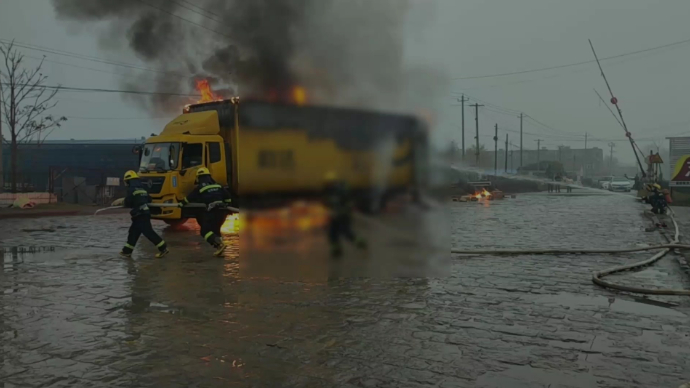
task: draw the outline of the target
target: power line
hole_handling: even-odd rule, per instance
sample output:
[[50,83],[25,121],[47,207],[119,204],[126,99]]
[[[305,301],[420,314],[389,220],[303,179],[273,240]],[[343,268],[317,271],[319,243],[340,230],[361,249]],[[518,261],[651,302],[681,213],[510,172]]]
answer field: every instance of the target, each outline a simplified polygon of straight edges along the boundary
[[[53,90],[58,89],[61,91],[84,92],[112,93],[129,94],[152,95],[178,96],[183,97],[200,97],[200,95],[196,95],[172,92],[155,92],[143,91],[129,90],[113,89],[91,88],[68,87],[68,86],[39,85],[38,88],[44,88]],[[32,86],[27,84],[15,84],[15,86]],[[0,85],[10,86],[10,83],[0,83]]]
[[[567,142],[580,142],[584,140],[584,135],[571,134],[567,131],[558,129],[548,125],[538,120],[531,116],[524,114],[524,116],[542,128],[557,132],[556,134],[552,133],[542,133],[538,134],[531,132],[527,132],[523,131],[524,134],[541,137],[547,137],[554,141]],[[483,110],[485,114],[491,112],[509,116],[513,116],[512,112],[519,112],[512,109],[503,107],[465,94],[465,96],[475,101],[484,103],[486,105]],[[628,141],[627,138],[589,138],[589,141],[596,142],[619,142]],[[673,126],[685,124],[690,121],[680,123],[668,124],[656,128],[655,130],[663,128],[667,126]],[[640,141],[648,141],[656,139],[656,137],[645,137],[637,139]],[[516,133],[520,130],[503,128],[504,130]],[[687,131],[675,134],[680,135],[688,133]]]
[[531,120],[535,123],[547,129],[549,129],[556,132],[567,133],[569,132],[557,129],[542,122],[527,114],[524,116]]
[[512,117],[514,117],[514,113],[504,111],[488,106],[487,105],[486,110],[488,110],[495,113],[504,115]]
[[[486,110],[491,111],[495,113],[501,114],[513,117],[514,116],[522,115],[524,112],[504,107],[493,103],[492,103],[464,94],[466,96],[470,99],[484,104]],[[553,131],[562,133],[562,135],[555,134],[551,136],[559,136],[563,137],[570,138],[578,137],[578,135],[571,134],[566,131],[556,129],[545,124],[526,114],[523,116],[530,119],[539,125],[543,127]],[[545,136],[541,135],[531,134],[537,136]],[[523,132],[529,134],[529,132]]]
[[[510,116],[514,116],[514,113],[513,113],[509,111],[498,109],[500,108],[490,107],[485,101],[483,105],[487,105],[486,109],[496,113],[502,114]],[[483,102],[476,99],[472,98],[469,99],[464,101],[473,100],[476,102]],[[451,104],[451,106],[461,106],[461,104]]]
[[185,0],[179,0],[182,2],[201,11],[205,12],[209,14],[214,15],[217,13],[213,11],[211,11],[205,8],[195,4],[192,2]]
[[488,106],[494,107],[494,108],[503,110],[509,113],[515,114],[519,114],[521,112],[516,110],[508,108],[503,107],[499,105],[482,100],[475,97],[469,96],[467,97]]
[[[574,134],[549,133],[547,134],[542,133],[538,134],[531,132],[522,131],[523,133],[535,136],[550,137],[553,139],[580,139],[581,137],[580,135]],[[484,113],[494,117],[495,118],[492,114],[487,112],[487,111],[500,114],[504,114],[506,113],[492,111],[490,108],[485,108]],[[519,130],[513,129],[509,131],[519,133]],[[508,115],[511,117],[516,117],[512,115]],[[527,115],[522,116],[527,118]]]
[[[595,63],[597,60],[588,60],[579,62],[540,68],[512,72],[492,74],[477,76],[458,77],[452,78],[455,80],[477,79],[499,77],[522,74],[538,72],[583,65],[586,64]],[[662,45],[640,50],[602,58],[599,61],[604,61],[642,53],[661,49],[684,44],[690,42],[689,38],[684,40]]]
[[140,70],[163,74],[187,77],[190,74],[185,74],[159,70],[145,67],[129,63],[114,61],[101,58],[71,52],[44,47],[36,45],[18,42],[0,38],[0,42],[7,44],[12,44],[15,46],[31,50],[75,58],[101,63]]
[[169,117],[154,117],[134,118],[130,118],[108,117],[86,117],[68,116],[64,116],[69,119],[82,120],[152,120],[165,119],[169,119]]
[[[564,130],[557,129],[542,122],[527,114],[522,116],[529,119],[534,123],[543,128],[558,133],[541,134],[537,134],[523,131],[524,134],[535,136],[550,137],[554,140],[565,141],[582,141],[583,135],[573,134]],[[523,112],[508,108],[492,103],[464,94],[467,97],[472,100],[483,103],[485,106],[485,113],[488,111],[509,116],[513,116],[523,114]],[[610,139],[604,139],[603,141],[613,141]],[[598,139],[591,139],[594,141],[598,141]]]
[[207,27],[204,25],[195,22],[175,14],[169,11],[154,5],[150,4],[143,0],[137,0],[141,3],[157,10],[164,13],[179,19],[208,31],[213,32],[226,38],[232,39],[232,37],[223,33]]
[[[181,7],[201,16],[210,20],[220,23],[222,23],[222,21],[214,18],[210,16],[204,14],[192,8],[190,8],[191,4],[190,2],[189,6],[188,4],[173,0],[169,1]],[[211,15],[215,15],[209,11],[208,11],[204,11]],[[196,6],[194,7],[198,8],[200,7]]]
[[128,77],[132,78],[132,74],[128,74],[115,72],[99,69],[83,66],[57,61],[52,60],[45,58],[36,57],[28,55],[24,55],[24,57],[51,63],[82,69],[93,71],[110,74]]
[[[575,69],[564,73],[558,73],[536,78],[519,80],[508,82],[503,82],[491,85],[482,86],[466,88],[460,88],[463,92],[475,90],[479,90],[510,86],[535,82],[554,78],[558,78],[590,71],[589,67],[588,68]],[[627,58],[611,61],[608,66],[623,64],[632,61],[648,57],[655,54],[653,51],[639,57],[633,58]]]

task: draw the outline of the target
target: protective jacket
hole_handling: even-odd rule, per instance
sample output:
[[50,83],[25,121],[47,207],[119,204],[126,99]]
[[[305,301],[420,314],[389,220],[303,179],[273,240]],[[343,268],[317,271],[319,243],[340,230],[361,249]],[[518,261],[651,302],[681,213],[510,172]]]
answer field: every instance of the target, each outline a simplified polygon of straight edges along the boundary
[[207,207],[207,211],[211,211],[217,208],[224,208],[228,206],[231,201],[231,197],[229,192],[219,184],[218,184],[210,178],[205,179],[200,179],[199,183],[189,195],[180,202],[185,205],[189,203],[204,203]]
[[142,186],[139,180],[131,180],[128,187],[127,195],[124,200],[124,206],[131,209],[130,214],[133,218],[146,214],[146,215],[150,215],[150,209],[147,205],[152,202],[148,193]]

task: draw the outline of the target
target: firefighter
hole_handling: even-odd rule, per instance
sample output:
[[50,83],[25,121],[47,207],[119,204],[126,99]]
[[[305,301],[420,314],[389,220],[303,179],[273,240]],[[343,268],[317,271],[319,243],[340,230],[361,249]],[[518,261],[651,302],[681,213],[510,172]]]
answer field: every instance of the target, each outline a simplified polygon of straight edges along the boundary
[[367,245],[365,240],[356,236],[352,230],[352,213],[354,209],[351,195],[345,182],[338,181],[337,176],[334,172],[328,172],[325,177],[325,183],[326,205],[329,211],[328,234],[331,252],[331,255],[336,258],[342,256],[342,246],[340,240],[341,235],[348,239],[361,249],[365,249]]
[[666,197],[662,190],[661,186],[657,184],[650,184],[651,193],[649,194],[650,203],[652,206],[652,212],[656,214],[665,214],[666,209],[668,205]]
[[641,198],[644,203],[651,204],[651,197],[652,199],[654,189],[653,184],[649,183],[651,184],[645,184],[643,185],[645,196],[644,194]]
[[124,176],[124,181],[128,189],[127,197],[114,201],[113,206],[123,206],[131,209],[130,213],[132,222],[128,234],[127,242],[120,253],[120,255],[127,258],[131,258],[132,253],[139,238],[142,234],[157,247],[159,251],[154,257],[161,258],[169,253],[166,242],[153,230],[151,223],[151,213],[148,204],[151,203],[151,199],[147,191],[141,185],[138,174],[134,171],[127,171]]
[[202,203],[206,205],[206,209],[200,217],[199,222],[201,228],[200,233],[203,238],[216,249],[214,256],[220,256],[226,247],[222,240],[221,232],[220,230],[227,216],[227,207],[231,201],[229,192],[213,180],[208,169],[204,167],[197,169],[197,185],[191,194],[182,200],[178,205],[182,207],[187,204],[192,203]]

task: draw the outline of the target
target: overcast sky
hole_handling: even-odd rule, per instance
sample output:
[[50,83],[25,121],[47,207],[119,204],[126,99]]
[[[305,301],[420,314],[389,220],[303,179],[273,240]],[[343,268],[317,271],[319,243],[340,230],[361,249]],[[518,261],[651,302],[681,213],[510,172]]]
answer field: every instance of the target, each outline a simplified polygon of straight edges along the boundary
[[[415,6],[410,13],[405,55],[411,63],[430,63],[456,78],[498,74],[574,63],[593,59],[587,40],[592,39],[600,57],[617,55],[690,39],[690,0],[652,0],[414,0]],[[514,144],[519,144],[519,111],[552,128],[546,128],[527,118],[524,123],[524,147],[534,149],[538,138],[550,149],[560,145],[583,148],[585,132],[589,135],[588,147],[606,148],[610,139],[616,140],[616,157],[631,163],[633,157],[622,130],[594,92],[594,87],[608,100],[608,92],[595,63],[510,76],[450,80],[442,94],[446,98],[438,102],[435,132],[438,144],[454,140],[460,143],[460,108],[457,101],[460,93],[487,103],[480,111],[480,142],[493,149],[493,125],[498,122],[500,139],[504,141],[506,130]],[[666,145],[665,136],[690,134],[688,108],[690,43],[602,62],[632,134],[644,145],[653,140]],[[171,117],[156,118],[115,94],[85,93],[62,93],[56,113],[70,117],[67,124],[53,135],[52,139],[105,139],[142,137],[159,131]],[[78,26],[56,19],[49,0],[0,0],[0,39],[15,39],[19,42],[125,62],[137,63],[136,57],[99,50],[94,25]],[[50,84],[94,88],[121,88],[121,79],[128,76],[128,69],[46,53],[48,61],[45,65]],[[474,140],[474,111],[466,107],[466,140],[468,148]],[[26,56],[38,58],[45,53],[25,49]],[[427,19],[421,29],[416,17]]]

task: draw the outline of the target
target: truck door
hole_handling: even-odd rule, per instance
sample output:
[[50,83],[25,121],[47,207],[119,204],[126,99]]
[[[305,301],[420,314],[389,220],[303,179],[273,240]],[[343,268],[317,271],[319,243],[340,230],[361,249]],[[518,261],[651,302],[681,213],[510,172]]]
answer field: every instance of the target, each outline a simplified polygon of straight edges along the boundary
[[197,170],[204,165],[204,143],[184,143],[182,147],[182,159],[180,175],[179,192],[180,199],[182,199],[192,191],[195,185],[196,175]]
[[228,186],[226,171],[226,166],[223,158],[221,144],[220,142],[209,142],[206,146],[206,164],[209,169],[214,180],[220,184],[224,186]]
[[225,142],[224,145],[225,162],[227,182],[229,188],[231,192],[234,192],[233,188],[232,165],[232,154],[230,144],[227,142]]

